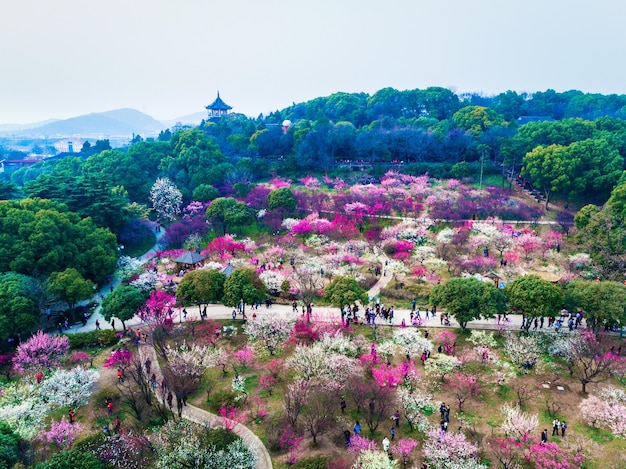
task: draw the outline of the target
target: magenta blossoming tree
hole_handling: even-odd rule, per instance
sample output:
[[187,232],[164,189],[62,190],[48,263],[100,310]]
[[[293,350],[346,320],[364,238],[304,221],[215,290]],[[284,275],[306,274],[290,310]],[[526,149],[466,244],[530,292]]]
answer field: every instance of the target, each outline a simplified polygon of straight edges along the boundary
[[410,455],[414,448],[418,445],[417,441],[411,438],[403,438],[398,441],[398,443],[392,447],[392,452],[398,456],[402,461],[405,466],[408,463]]
[[351,452],[358,454],[364,451],[376,451],[376,445],[375,441],[369,439],[361,436],[357,434],[350,437],[350,445],[348,449]]
[[59,422],[53,422],[49,430],[40,434],[39,438],[42,442],[55,445],[58,449],[63,450],[71,447],[76,437],[81,430],[81,425],[76,422],[71,424],[64,415]]
[[49,369],[58,366],[62,358],[69,349],[69,339],[65,336],[52,336],[40,331],[39,331],[28,340],[17,348],[13,361],[14,366],[17,371],[21,373],[41,371],[43,369]]

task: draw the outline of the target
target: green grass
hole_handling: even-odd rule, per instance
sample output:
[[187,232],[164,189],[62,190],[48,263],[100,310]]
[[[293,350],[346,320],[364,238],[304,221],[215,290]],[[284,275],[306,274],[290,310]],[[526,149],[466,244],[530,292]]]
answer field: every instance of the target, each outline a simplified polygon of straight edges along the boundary
[[586,425],[579,424],[575,424],[574,427],[576,432],[586,436],[595,442],[599,444],[607,444],[611,442],[615,439],[615,435],[611,432],[607,430],[598,428],[591,427]]

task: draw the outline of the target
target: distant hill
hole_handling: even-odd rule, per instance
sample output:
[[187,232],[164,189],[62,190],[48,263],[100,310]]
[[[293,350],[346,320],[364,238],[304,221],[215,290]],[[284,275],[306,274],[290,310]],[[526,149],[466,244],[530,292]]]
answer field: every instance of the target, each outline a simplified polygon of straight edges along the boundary
[[178,123],[190,125],[199,125],[203,119],[207,119],[207,111],[199,112],[171,119],[159,121],[168,128],[170,128]]
[[125,136],[130,137],[134,134],[139,134],[145,137],[157,134],[167,127],[160,122],[148,115],[133,109],[120,109],[98,113],[93,113],[53,122],[31,128],[2,132],[30,136],[63,136],[104,137]]
[[49,119],[44,121],[34,123],[22,124],[0,124],[0,132],[12,132],[35,128],[58,121],[58,119]]

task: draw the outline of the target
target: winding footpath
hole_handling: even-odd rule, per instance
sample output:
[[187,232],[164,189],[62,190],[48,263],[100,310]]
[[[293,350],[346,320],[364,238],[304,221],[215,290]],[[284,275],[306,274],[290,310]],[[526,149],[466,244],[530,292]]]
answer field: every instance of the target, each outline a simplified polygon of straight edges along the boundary
[[[233,428],[233,432],[241,438],[256,457],[255,469],[272,469],[273,467],[270,455],[267,449],[261,440],[247,427],[240,423]],[[223,426],[223,419],[222,417],[199,408],[190,404],[186,404],[182,410],[182,418],[203,426],[207,426],[210,428],[217,428]],[[139,349],[139,354],[142,364],[149,358],[152,364],[151,369],[156,376],[158,382],[163,382],[163,377],[153,345],[149,342],[140,344]],[[163,404],[162,396],[155,392],[154,394],[159,401]]]

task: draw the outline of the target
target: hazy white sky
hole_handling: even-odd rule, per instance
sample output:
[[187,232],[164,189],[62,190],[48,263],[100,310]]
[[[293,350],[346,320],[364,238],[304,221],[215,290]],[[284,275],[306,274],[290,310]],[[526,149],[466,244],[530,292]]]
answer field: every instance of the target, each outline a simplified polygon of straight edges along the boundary
[[523,91],[578,89],[587,92],[626,94],[626,26],[626,1],[622,0],[378,0],[2,0],[0,7],[0,123],[24,123],[128,107],[138,109],[158,119],[169,119],[200,111],[215,98],[217,90],[234,111],[253,116],[338,91],[371,93],[388,86],[401,90],[443,85],[458,92],[471,91],[495,94],[508,89]]

